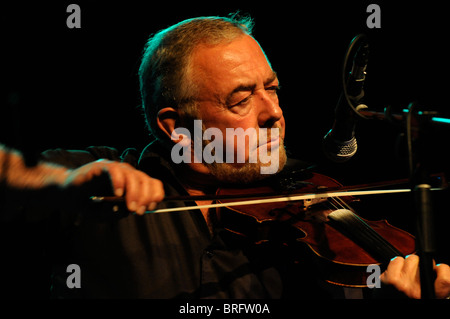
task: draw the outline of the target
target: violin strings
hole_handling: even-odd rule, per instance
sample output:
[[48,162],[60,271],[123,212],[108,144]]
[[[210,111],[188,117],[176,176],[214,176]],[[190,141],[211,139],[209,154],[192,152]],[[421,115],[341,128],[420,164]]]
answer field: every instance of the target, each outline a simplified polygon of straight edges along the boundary
[[337,210],[338,209],[346,209],[351,210],[351,207],[340,197],[330,197],[328,202],[329,202],[330,205],[334,207],[333,208]]
[[373,247],[377,254],[379,254],[383,259],[388,260],[393,257],[402,254],[381,236],[369,225],[356,215],[353,212],[350,206],[340,197],[330,197],[328,202],[335,210],[344,209],[348,211],[337,216],[334,214],[330,216],[330,219],[347,229],[351,229],[351,233],[364,243],[368,244],[369,247]]

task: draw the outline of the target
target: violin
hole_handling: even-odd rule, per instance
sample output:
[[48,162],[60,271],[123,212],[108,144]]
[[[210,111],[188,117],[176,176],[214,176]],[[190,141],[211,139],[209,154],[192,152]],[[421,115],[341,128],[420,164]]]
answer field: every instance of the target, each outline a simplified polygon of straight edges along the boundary
[[[226,230],[245,237],[249,237],[256,243],[261,243],[272,240],[279,240],[281,235],[288,243],[294,241],[306,244],[314,254],[326,282],[347,287],[366,287],[368,275],[367,267],[372,264],[387,264],[394,256],[404,256],[415,252],[415,237],[409,233],[391,225],[386,220],[374,221],[365,220],[356,214],[349,204],[358,200],[353,196],[331,197],[323,191],[339,189],[343,186],[335,180],[322,174],[313,173],[311,177],[302,181],[300,191],[308,193],[316,193],[320,196],[296,201],[266,203],[262,205],[235,205],[228,207],[226,212],[220,211],[220,220]],[[256,194],[269,193],[274,190],[269,186],[262,186],[257,188],[247,189],[238,188],[232,189],[220,189],[217,194],[221,196],[239,196],[244,192],[248,194]],[[220,199],[219,203],[236,202],[230,199]],[[321,198],[320,193],[328,195]]]
[[[390,224],[386,220],[369,221],[357,215],[350,205],[359,199],[355,196],[362,195],[410,192],[411,188],[383,190],[372,190],[376,187],[403,184],[409,180],[402,180],[345,187],[334,179],[321,174],[309,172],[306,177],[296,182],[296,188],[280,191],[271,186],[220,188],[214,196],[184,196],[166,197],[164,201],[195,201],[213,199],[215,203],[208,205],[185,206],[157,209],[145,213],[163,213],[205,208],[216,208],[218,220],[223,228],[231,233],[259,244],[272,240],[283,241],[288,245],[295,243],[304,243],[316,257],[325,281],[337,285],[349,287],[367,287],[368,272],[367,267],[372,264],[385,265],[394,257],[415,253],[415,237],[409,233]],[[93,202],[122,202],[124,198],[112,197],[90,197]],[[445,179],[441,176],[437,176],[440,184],[445,185]]]

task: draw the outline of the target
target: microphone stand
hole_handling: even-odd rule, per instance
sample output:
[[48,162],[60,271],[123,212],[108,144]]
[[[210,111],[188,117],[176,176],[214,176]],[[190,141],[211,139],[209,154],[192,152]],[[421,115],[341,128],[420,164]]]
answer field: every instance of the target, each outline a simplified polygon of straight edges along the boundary
[[[399,121],[406,129],[408,140],[408,151],[411,186],[417,219],[417,233],[416,244],[420,258],[420,263],[421,299],[435,299],[434,285],[433,256],[436,252],[434,234],[434,223],[429,170],[431,166],[427,157],[429,144],[428,138],[432,128],[445,129],[450,129],[450,119],[437,117],[437,112],[421,111],[416,111],[417,103],[410,103],[407,110],[403,110],[403,114],[392,114],[390,108],[386,108],[384,113],[378,112],[374,112],[364,107],[355,107],[350,98],[350,92],[347,91],[346,78],[346,68],[350,53],[357,43],[361,42],[361,47],[367,48],[367,37],[363,34],[358,34],[351,42],[344,58],[342,77],[343,92],[348,104],[359,117],[365,119],[369,119],[386,120],[394,124]],[[360,61],[359,65],[366,65],[367,59]],[[362,79],[364,79],[365,71],[365,66],[361,71]]]
[[418,235],[416,241],[420,259],[419,263],[421,290],[421,299],[435,299],[433,263],[433,257],[436,252],[434,233],[434,220],[431,194],[430,190],[431,188],[429,178],[429,158],[425,155],[429,154],[427,147],[428,136],[430,131],[429,126],[429,115],[421,113],[415,111],[416,105],[414,102],[409,105],[406,127],[407,126],[410,172],[413,189],[415,208],[417,219],[417,229]]
[[433,258],[436,252],[436,246],[434,234],[434,220],[430,181],[430,163],[428,155],[429,136],[432,128],[446,129],[450,129],[450,119],[437,117],[437,113],[428,111],[416,111],[417,103],[411,103],[407,110],[403,110],[403,114],[391,114],[390,109],[386,108],[384,113],[370,111],[365,109],[359,111],[362,116],[367,119],[387,120],[391,122],[403,122],[407,132],[410,173],[411,179],[411,186],[417,219],[417,234],[416,243],[420,259],[419,266],[420,272],[421,294],[422,299],[435,299],[434,283]]

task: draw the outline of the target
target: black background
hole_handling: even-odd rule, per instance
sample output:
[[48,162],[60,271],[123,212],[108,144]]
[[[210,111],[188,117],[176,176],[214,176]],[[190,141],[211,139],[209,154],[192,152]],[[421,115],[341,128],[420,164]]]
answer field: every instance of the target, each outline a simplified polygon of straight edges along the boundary
[[[408,165],[405,159],[405,145],[397,146],[397,137],[404,129],[385,122],[363,121],[358,123],[357,134],[359,149],[357,155],[346,164],[334,164],[327,161],[321,151],[321,140],[333,123],[333,112],[341,90],[341,71],[344,54],[352,38],[359,33],[368,34],[370,44],[370,57],[365,85],[366,103],[372,110],[381,111],[388,105],[398,113],[411,102],[418,101],[423,109],[439,111],[442,117],[450,117],[447,101],[449,61],[447,7],[436,1],[354,1],[267,1],[234,3],[214,1],[204,2],[184,1],[172,2],[146,1],[73,1],[81,7],[81,29],[69,29],[66,24],[68,1],[42,2],[6,4],[1,7],[1,81],[0,141],[20,149],[31,156],[49,148],[82,149],[91,145],[107,145],[122,150],[128,147],[142,148],[150,141],[141,113],[137,74],[143,47],[150,34],[184,19],[198,16],[223,15],[240,10],[251,15],[255,21],[254,35],[265,51],[281,82],[280,102],[286,118],[286,145],[295,156],[319,164],[322,171],[348,185],[408,177]],[[414,216],[409,195],[388,195],[362,199],[366,207],[360,214],[367,217],[385,218],[414,233]],[[429,142],[432,146],[429,155],[434,171],[448,170],[448,134],[444,131],[432,135]],[[447,213],[445,195],[436,197],[436,230],[441,254],[448,259]],[[369,29],[366,24],[368,5],[373,2],[381,6],[381,29]]]
[[[224,15],[237,10],[251,14],[255,20],[254,36],[259,41],[279,76],[282,87],[280,98],[287,122],[287,145],[296,156],[315,162],[323,162],[323,155],[320,151],[321,140],[333,123],[333,111],[341,90],[341,68],[344,54],[352,38],[359,33],[367,33],[370,43],[370,56],[366,84],[366,103],[372,110],[381,111],[390,104],[394,111],[400,111],[413,101],[419,101],[424,109],[440,111],[443,117],[450,115],[446,107],[448,60],[446,34],[445,9],[432,3],[390,3],[378,2],[381,8],[381,29],[369,29],[365,23],[369,14],[365,11],[370,1],[311,2],[291,3],[279,1],[275,3],[248,2],[233,4],[183,2],[177,5],[155,2],[78,2],[81,8],[81,29],[69,29],[66,25],[68,2],[56,2],[8,4],[1,7],[2,53],[1,65],[2,89],[2,142],[36,153],[49,148],[83,148],[88,145],[109,145],[121,149],[127,147],[143,148],[149,140],[141,114],[137,75],[142,49],[150,34],[186,18],[203,15]],[[358,125],[359,151],[349,165],[339,165],[338,170],[356,169],[361,163],[366,169],[357,173],[363,179],[391,175],[391,167],[399,163],[400,175],[407,172],[406,166],[396,161],[394,140],[400,130],[384,123],[365,121]],[[444,141],[442,133],[439,137],[443,151]]]

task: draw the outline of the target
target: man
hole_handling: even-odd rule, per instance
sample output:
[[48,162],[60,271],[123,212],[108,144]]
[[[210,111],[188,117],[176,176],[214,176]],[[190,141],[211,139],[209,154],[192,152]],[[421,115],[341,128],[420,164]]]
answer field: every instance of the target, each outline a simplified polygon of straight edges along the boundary
[[[331,297],[332,290],[323,289],[317,284],[315,269],[306,263],[308,257],[298,258],[299,253],[276,241],[259,245],[226,231],[214,211],[205,209],[163,214],[143,214],[148,210],[167,207],[187,204],[162,201],[162,196],[214,194],[219,186],[234,184],[251,184],[278,176],[289,167],[305,168],[301,162],[288,161],[284,148],[285,121],[277,98],[278,79],[262,49],[252,36],[250,19],[208,17],[187,20],[159,32],[150,38],[145,49],[139,74],[143,105],[149,128],[156,139],[140,155],[131,149],[120,155],[116,150],[104,147],[78,151],[53,150],[43,153],[43,159],[73,169],[102,158],[131,164],[154,178],[161,180],[162,184],[142,177],[137,181],[129,176],[137,174],[128,167],[121,167],[123,186],[116,188],[115,196],[125,195],[128,210],[137,214],[123,214],[123,209],[107,209],[103,206],[64,210],[52,215],[58,231],[52,235],[53,251],[59,252],[52,283],[54,297],[119,298],[240,298]],[[382,278],[387,284],[391,284],[410,297],[418,297],[417,256],[408,259],[398,258],[391,263]],[[436,293],[441,299],[450,293],[450,271],[446,264],[436,267]],[[72,289],[67,286],[67,264],[79,264],[81,271],[81,288]],[[210,204],[211,200],[199,200],[196,204]]]

